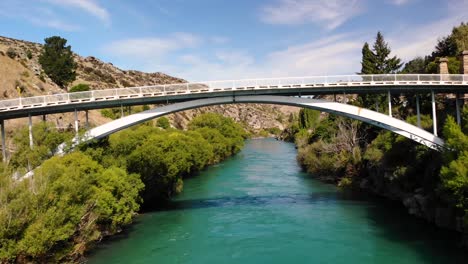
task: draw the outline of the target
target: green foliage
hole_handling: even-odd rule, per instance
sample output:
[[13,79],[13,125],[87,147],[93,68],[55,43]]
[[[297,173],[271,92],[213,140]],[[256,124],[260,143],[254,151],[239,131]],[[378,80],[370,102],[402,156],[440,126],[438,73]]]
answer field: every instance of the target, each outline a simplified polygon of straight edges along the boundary
[[67,40],[58,36],[54,36],[45,39],[45,44],[42,53],[39,58],[39,62],[41,65],[45,73],[58,85],[62,87],[66,87],[66,85],[75,80],[76,76],[75,68],[77,67],[72,55],[71,46],[66,46]]
[[318,124],[320,121],[320,111],[304,108],[300,110],[299,115],[299,127],[303,129],[315,129]]
[[78,84],[72,87],[69,91],[70,93],[79,92],[90,91],[90,88],[88,84],[81,83],[79,84]]
[[[388,45],[384,40],[383,35],[378,31],[372,50],[369,47],[368,43],[365,43],[362,50],[361,74],[388,74],[397,73],[402,66],[401,59],[395,56],[394,57],[390,57],[391,50]],[[376,105],[384,105],[385,101],[385,96],[377,94],[367,94],[359,97],[359,101],[360,105],[373,109],[378,110]]]
[[406,74],[423,74],[427,73],[426,70],[428,66],[429,62],[428,57],[422,58],[424,57],[416,57],[405,64],[401,72],[399,73]]
[[233,120],[229,118],[213,113],[205,113],[207,114],[200,115],[194,118],[189,124],[189,129],[194,130],[198,128],[206,127],[216,129],[225,137],[229,139],[231,148],[231,153],[237,153],[243,146],[244,139],[246,139],[247,135],[243,128]]
[[[446,193],[450,202],[457,207],[463,210],[465,215],[465,226],[468,226],[468,137],[456,123],[453,118],[449,116],[447,119],[443,129],[443,133],[446,139],[446,149],[444,153],[444,165],[440,170],[442,190]],[[464,113],[466,110],[468,107],[464,107]]]
[[73,134],[66,132],[59,132],[53,123],[40,122],[32,126],[33,142],[33,149],[31,150],[29,143],[29,129],[25,126],[15,135],[14,140],[17,149],[10,161],[10,165],[15,168],[34,168],[38,166],[46,159],[54,155],[57,148],[60,144],[72,138]]
[[170,123],[168,118],[165,117],[161,117],[157,119],[156,126],[162,128],[162,129],[166,129],[170,128]]
[[[11,181],[7,181],[3,178],[0,195],[0,239],[1,243],[0,252],[0,261],[12,261],[21,256],[36,262],[59,262],[65,254],[78,254],[90,242],[100,239],[104,233],[111,233],[117,231],[118,227],[129,223],[135,212],[139,209],[138,194],[143,186],[137,175],[128,175],[124,170],[115,168],[105,169],[86,155],[78,152],[60,157],[55,157],[45,162],[35,172],[34,179],[27,179],[17,184]],[[61,252],[55,255],[51,252]]]

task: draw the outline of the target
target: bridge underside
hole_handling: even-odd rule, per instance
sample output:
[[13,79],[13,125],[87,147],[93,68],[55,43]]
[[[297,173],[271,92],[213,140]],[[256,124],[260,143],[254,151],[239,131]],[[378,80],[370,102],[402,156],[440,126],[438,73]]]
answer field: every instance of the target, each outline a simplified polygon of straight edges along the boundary
[[322,100],[284,96],[266,95],[250,95],[248,96],[235,96],[215,97],[182,102],[155,108],[128,116],[91,129],[82,138],[75,138],[74,143],[81,143],[101,138],[134,125],[159,117],[172,113],[206,106],[239,103],[251,103],[272,104],[287,105],[308,108],[347,117],[365,122],[370,124],[396,133],[435,150],[441,150],[444,145],[444,141],[440,138],[422,129],[405,122],[381,113],[350,105]]

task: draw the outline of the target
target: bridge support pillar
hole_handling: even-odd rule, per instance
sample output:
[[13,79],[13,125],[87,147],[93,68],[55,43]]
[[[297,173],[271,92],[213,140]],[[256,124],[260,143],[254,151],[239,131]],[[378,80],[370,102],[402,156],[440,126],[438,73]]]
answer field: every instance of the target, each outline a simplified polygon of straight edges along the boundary
[[0,120],[1,130],[1,134],[2,152],[2,158],[4,163],[6,163],[7,159],[6,143],[5,134],[5,125],[4,120]]
[[78,114],[77,110],[75,109],[74,113],[74,117],[75,121],[74,120],[75,126],[75,131],[77,135],[79,130]]
[[461,122],[460,109],[460,102],[459,95],[457,92],[456,96],[455,101],[456,99],[456,117],[457,123],[460,127],[461,126]]
[[436,137],[437,135],[437,124],[436,111],[436,107],[434,91],[432,90],[431,89],[432,106],[432,110],[433,128],[433,133]]
[[120,106],[121,114],[121,118],[124,117],[124,112],[123,105]]
[[86,122],[85,120],[86,124],[85,122],[86,129],[89,129],[89,114],[87,109],[85,112],[85,116]]
[[419,95],[416,95],[416,103],[417,119],[417,125],[420,129],[421,127],[421,121],[420,110]]
[[28,122],[29,138],[29,142],[30,148],[32,151],[33,147],[33,142],[32,125],[32,117],[30,113],[28,116]]
[[391,96],[390,91],[388,91],[388,111],[389,111],[388,113],[391,118],[392,116],[392,111]]

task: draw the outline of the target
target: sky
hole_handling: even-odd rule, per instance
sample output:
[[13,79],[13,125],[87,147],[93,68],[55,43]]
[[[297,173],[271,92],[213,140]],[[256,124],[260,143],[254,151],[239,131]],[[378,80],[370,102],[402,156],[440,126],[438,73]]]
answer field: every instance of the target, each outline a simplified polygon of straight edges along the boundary
[[364,42],[373,43],[377,32],[381,30],[393,53],[405,61],[416,57],[430,54],[439,38],[450,34],[452,28],[464,21],[468,23],[468,0],[228,0],[41,0],[0,0],[0,35],[25,40],[42,43],[46,37],[57,35],[66,38],[73,51],[83,56],[93,56],[123,69],[132,69],[150,72],[162,72],[191,81],[218,80],[232,79],[353,74],[360,71],[361,50]]

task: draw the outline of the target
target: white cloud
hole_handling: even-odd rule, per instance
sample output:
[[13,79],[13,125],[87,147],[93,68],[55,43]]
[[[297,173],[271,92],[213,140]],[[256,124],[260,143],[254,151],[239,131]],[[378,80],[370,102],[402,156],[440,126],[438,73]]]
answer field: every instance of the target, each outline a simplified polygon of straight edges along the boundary
[[388,33],[388,42],[393,49],[392,53],[407,61],[412,59],[415,57],[429,55],[433,50],[439,38],[449,35],[453,27],[468,19],[468,15],[465,11],[464,4],[468,9],[468,1],[449,1],[448,4],[449,15],[445,18],[437,20],[427,24],[419,25],[414,25],[406,27],[404,29]]
[[394,5],[400,6],[405,5],[411,2],[413,0],[390,0],[390,3]]
[[66,22],[59,17],[54,11],[49,8],[45,7],[38,7],[26,2],[10,0],[2,0],[0,3],[0,16],[6,17],[10,19],[19,19],[30,23],[37,26],[51,28],[63,31],[76,31],[82,29],[78,25]]
[[229,38],[221,36],[213,36],[215,37],[211,37],[210,40],[212,42],[215,44],[225,44],[229,42],[230,41]]
[[96,17],[102,21],[106,24],[110,24],[110,16],[109,12],[105,8],[101,6],[94,0],[46,0],[46,1],[56,5],[65,6],[73,8],[77,8],[88,13],[93,16]]
[[129,63],[126,64],[135,64],[140,65],[140,68],[150,69],[152,67],[156,67],[155,62],[159,63],[171,53],[178,50],[192,48],[197,46],[202,43],[202,39],[192,34],[180,32],[178,33],[174,33],[167,37],[163,38],[155,37],[133,38],[115,41],[103,47],[102,48],[103,52],[123,59]]
[[179,58],[184,64],[183,67],[174,67],[170,69],[170,73],[180,76],[192,81],[230,79],[305,76],[335,74],[351,74],[360,69],[360,52],[363,42],[358,35],[335,35],[297,45],[293,45],[286,48],[274,51],[267,54],[262,58],[256,59],[247,52],[240,50],[227,50],[215,52],[215,58],[211,59],[193,54],[184,55]]
[[263,7],[262,9],[261,20],[267,23],[274,24],[284,24],[288,25],[314,23],[329,29],[335,29],[353,17],[359,15],[363,10],[363,1],[357,0],[283,0],[277,0],[276,4]]

